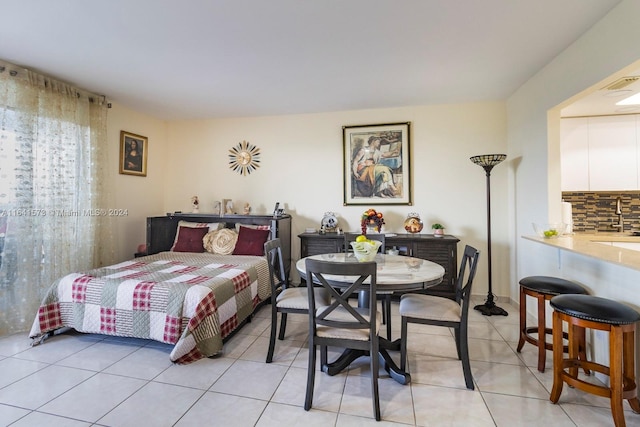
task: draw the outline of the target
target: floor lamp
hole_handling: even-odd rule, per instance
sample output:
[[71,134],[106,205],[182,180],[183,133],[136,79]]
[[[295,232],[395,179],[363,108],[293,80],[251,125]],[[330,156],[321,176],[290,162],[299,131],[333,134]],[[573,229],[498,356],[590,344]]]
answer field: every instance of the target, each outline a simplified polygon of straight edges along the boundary
[[485,154],[471,157],[470,159],[473,163],[482,167],[486,173],[486,194],[487,216],[487,244],[488,266],[488,293],[486,303],[473,307],[484,315],[502,315],[507,316],[508,314],[505,310],[497,306],[494,301],[494,296],[492,292],[492,272],[491,249],[491,236],[490,191],[490,173],[494,166],[500,163],[506,159],[506,154]]

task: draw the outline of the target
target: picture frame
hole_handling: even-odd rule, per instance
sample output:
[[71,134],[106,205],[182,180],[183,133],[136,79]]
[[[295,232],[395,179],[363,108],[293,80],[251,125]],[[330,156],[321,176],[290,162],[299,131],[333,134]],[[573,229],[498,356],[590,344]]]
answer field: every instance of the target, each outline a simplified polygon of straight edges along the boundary
[[343,126],[343,171],[344,183],[343,187],[344,205],[411,205],[410,126],[410,122],[349,126]]
[[149,138],[126,131],[121,131],[120,136],[120,154],[119,173],[122,174],[146,177],[147,173],[148,139]]

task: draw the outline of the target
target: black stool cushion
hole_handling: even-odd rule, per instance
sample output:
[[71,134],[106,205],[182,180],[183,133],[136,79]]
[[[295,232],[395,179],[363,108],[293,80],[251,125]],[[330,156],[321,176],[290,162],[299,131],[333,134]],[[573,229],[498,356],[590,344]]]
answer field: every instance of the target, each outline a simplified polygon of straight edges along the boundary
[[553,295],[572,294],[588,294],[587,290],[577,283],[557,277],[545,276],[529,276],[520,280],[519,284],[526,289],[539,292],[540,293]]
[[587,295],[567,295],[554,296],[550,301],[550,305],[556,310],[564,314],[581,319],[589,320],[597,322],[616,325],[631,324],[640,320],[640,313],[629,307],[619,302],[604,298]]

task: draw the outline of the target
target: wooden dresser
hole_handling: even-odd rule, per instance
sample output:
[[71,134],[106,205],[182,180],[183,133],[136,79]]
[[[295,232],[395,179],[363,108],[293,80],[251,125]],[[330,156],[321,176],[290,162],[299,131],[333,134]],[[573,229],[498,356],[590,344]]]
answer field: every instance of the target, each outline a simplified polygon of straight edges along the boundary
[[[429,234],[396,234],[398,235],[385,237],[386,245],[385,250],[395,247],[399,250],[400,255],[405,255],[425,259],[440,264],[445,270],[445,275],[442,283],[423,292],[435,295],[455,298],[455,284],[457,273],[457,244],[460,240],[454,236],[448,235],[441,237],[435,237]],[[342,252],[344,243],[344,235],[335,233],[320,234],[316,233],[303,233],[298,235],[301,249],[300,258],[308,256],[325,253]]]

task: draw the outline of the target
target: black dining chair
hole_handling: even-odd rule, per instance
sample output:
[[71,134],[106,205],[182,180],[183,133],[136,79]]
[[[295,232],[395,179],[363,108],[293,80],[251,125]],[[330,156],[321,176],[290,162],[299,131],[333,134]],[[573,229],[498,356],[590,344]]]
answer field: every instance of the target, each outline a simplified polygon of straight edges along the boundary
[[[368,351],[370,355],[371,384],[374,415],[377,421],[381,419],[378,386],[379,362],[378,352],[379,346],[378,332],[380,324],[376,301],[376,272],[377,266],[375,262],[343,263],[306,259],[306,275],[308,283],[317,283],[331,295],[330,304],[325,305],[317,300],[313,292],[308,293],[309,301],[309,345],[308,376],[304,408],[308,411],[312,406],[316,368],[316,350],[319,345],[321,366],[327,365],[327,346]],[[367,308],[355,307],[349,304],[348,295],[368,290],[369,299]],[[353,281],[340,292],[332,287],[328,275],[355,276]]]
[[[308,287],[289,287],[286,278],[286,272],[284,268],[280,239],[276,238],[265,242],[264,247],[265,255],[267,258],[269,269],[269,274],[271,285],[271,306],[272,310],[271,331],[266,363],[271,363],[273,359],[277,329],[278,312],[281,317],[280,331],[278,336],[279,340],[284,340],[287,318],[287,314],[308,314],[308,298],[307,294]],[[314,292],[318,301],[328,302],[328,295],[322,288],[314,288]]]
[[[382,324],[386,324],[387,339],[391,340],[391,300],[392,292],[383,294],[379,293],[376,298],[382,302]],[[346,253],[353,252],[353,249],[349,243],[356,241],[356,238],[362,234],[349,232],[344,234],[344,252]],[[367,239],[380,241],[381,245],[377,252],[384,253],[386,244],[385,235],[383,234],[367,234]]]
[[478,250],[466,244],[456,284],[456,293],[455,300],[436,296],[409,293],[401,297],[399,309],[401,317],[401,370],[406,371],[407,353],[407,331],[408,323],[415,323],[453,328],[458,356],[462,363],[466,387],[472,390],[474,389],[472,373],[470,367],[468,348],[468,314],[472,284],[475,276],[479,254]]

